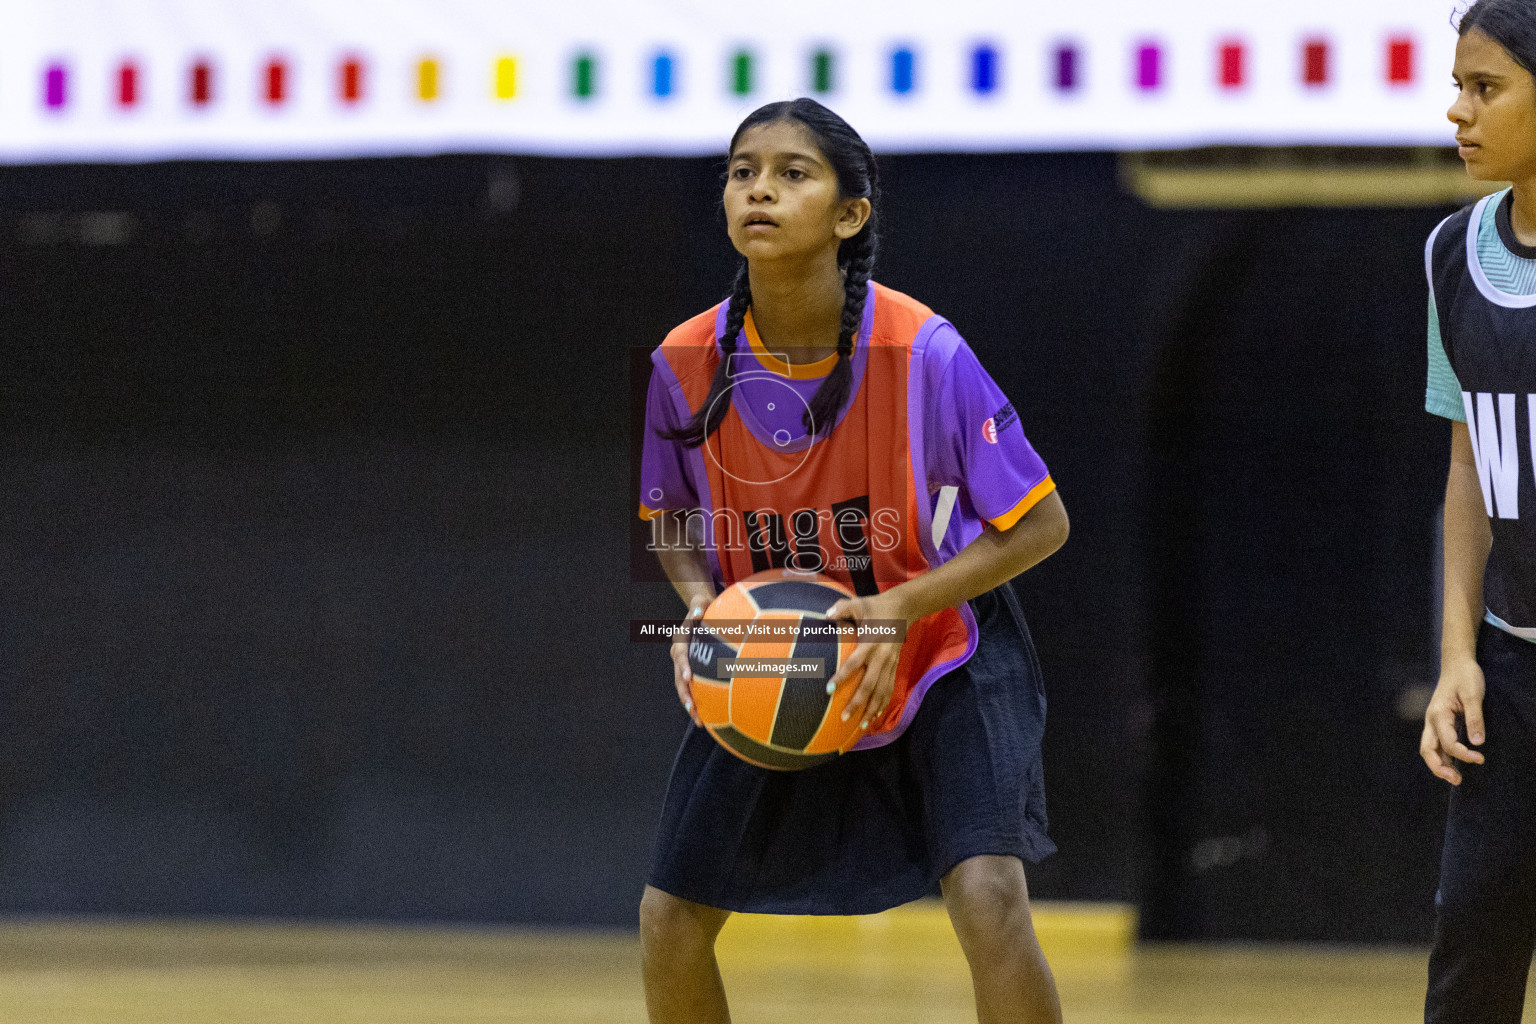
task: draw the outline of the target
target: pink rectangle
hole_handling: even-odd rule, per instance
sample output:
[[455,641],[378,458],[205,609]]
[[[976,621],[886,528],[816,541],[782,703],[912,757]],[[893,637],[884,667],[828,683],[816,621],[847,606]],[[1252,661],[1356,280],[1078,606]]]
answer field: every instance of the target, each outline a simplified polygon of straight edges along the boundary
[[1149,43],[1139,46],[1137,53],[1137,84],[1144,92],[1159,89],[1162,83],[1162,50],[1160,46]]
[[139,100],[139,69],[133,61],[125,61],[119,67],[117,77],[117,102],[120,107],[128,108],[136,105]]
[[62,109],[67,104],[67,71],[64,65],[56,62],[48,66],[44,75],[44,101],[47,108],[54,110]]

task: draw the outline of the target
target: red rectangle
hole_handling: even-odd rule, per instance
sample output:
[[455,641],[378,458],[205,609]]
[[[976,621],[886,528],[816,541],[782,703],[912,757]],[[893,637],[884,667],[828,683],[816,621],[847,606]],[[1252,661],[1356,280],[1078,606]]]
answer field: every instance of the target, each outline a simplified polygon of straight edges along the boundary
[[211,102],[213,89],[213,69],[207,61],[198,61],[192,66],[190,74],[190,98],[193,105],[198,106],[205,106]]
[[121,64],[118,70],[117,81],[117,99],[118,105],[125,108],[134,106],[138,101],[139,96],[138,83],[138,68],[133,62],[128,61]]
[[265,71],[265,100],[270,105],[280,105],[286,98],[287,72],[286,63],[279,59],[273,59],[268,62]]
[[1328,84],[1330,77],[1330,46],[1326,40],[1313,39],[1305,42],[1303,48],[1303,80],[1306,85],[1319,86]]
[[1239,88],[1245,84],[1246,49],[1244,45],[1237,41],[1229,41],[1222,44],[1220,48],[1220,84],[1225,88]]
[[1412,83],[1414,76],[1414,43],[1410,38],[1398,37],[1388,41],[1388,81],[1393,84],[1401,84]]
[[343,61],[340,70],[340,96],[344,103],[358,103],[362,99],[363,91],[363,64],[358,58],[348,58]]

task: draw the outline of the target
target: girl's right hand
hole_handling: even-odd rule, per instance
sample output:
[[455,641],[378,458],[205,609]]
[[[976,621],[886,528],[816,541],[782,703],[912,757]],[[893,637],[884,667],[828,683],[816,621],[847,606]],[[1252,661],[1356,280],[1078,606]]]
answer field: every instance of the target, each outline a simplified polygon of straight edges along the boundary
[[684,631],[672,642],[671,653],[674,666],[674,682],[680,701],[696,726],[703,726],[692,701],[689,686],[691,675],[688,662],[688,642],[686,637],[691,629],[702,618],[709,601],[699,597],[693,603],[683,621]]
[[1486,686],[1483,672],[1473,659],[1467,658],[1443,667],[1439,681],[1425,714],[1425,725],[1419,752],[1432,772],[1453,785],[1459,785],[1463,779],[1452,759],[1475,764],[1484,764],[1485,756],[1461,742],[1457,732],[1457,715],[1464,718],[1469,742],[1473,746],[1481,745],[1485,738],[1482,705]]

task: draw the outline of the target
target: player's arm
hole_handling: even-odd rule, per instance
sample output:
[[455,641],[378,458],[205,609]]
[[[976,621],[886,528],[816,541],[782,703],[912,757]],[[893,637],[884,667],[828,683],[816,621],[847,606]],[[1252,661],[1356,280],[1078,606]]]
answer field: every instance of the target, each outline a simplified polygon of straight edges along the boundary
[[1485,685],[1483,674],[1475,659],[1476,639],[1483,613],[1483,577],[1491,545],[1491,533],[1467,423],[1453,422],[1450,465],[1445,495],[1442,641],[1440,678],[1425,715],[1425,726],[1421,739],[1421,755],[1434,774],[1457,786],[1462,781],[1453,759],[1471,763],[1483,763],[1484,755],[1461,742],[1457,732],[1457,716],[1464,718],[1470,746],[1480,745],[1485,737],[1482,707]]
[[[944,608],[952,607],[1003,584],[1048,557],[1065,543],[1070,529],[1067,514],[1057,491],[1050,491],[1006,531],[987,524],[982,534],[944,564],[874,596],[841,602],[828,613],[836,618],[847,608],[855,620],[902,619],[909,624]],[[866,675],[846,708],[845,718],[857,715],[864,726],[884,713],[894,691],[895,670],[900,652],[899,644],[874,643],[864,646],[840,668],[833,681],[835,685],[862,665]]]
[[[697,517],[690,518],[684,513],[667,510],[659,512],[657,526],[665,538],[677,538],[680,542],[657,545],[657,554],[663,570],[688,609],[683,623],[689,628],[698,620],[715,596],[710,565],[698,531],[689,531],[689,522],[697,524]],[[671,652],[674,669],[674,681],[680,701],[697,725],[701,725],[692,703],[689,688],[691,676],[688,666],[686,639],[679,638],[672,643]]]
[[891,597],[894,608],[910,623],[944,608],[952,607],[1003,584],[1050,556],[1065,543],[1069,532],[1069,521],[1058,492],[1053,490],[1042,498],[1009,529],[1001,531],[988,522],[981,534],[950,560],[930,571],[890,589],[881,597]]
[[[658,513],[660,534],[663,538],[677,538],[677,543],[657,544],[656,549],[658,558],[666,575],[685,605],[692,609],[699,606],[706,606],[716,597],[712,581],[712,571],[698,529],[698,518],[679,511],[665,510]],[[690,532],[689,523],[695,527]]]

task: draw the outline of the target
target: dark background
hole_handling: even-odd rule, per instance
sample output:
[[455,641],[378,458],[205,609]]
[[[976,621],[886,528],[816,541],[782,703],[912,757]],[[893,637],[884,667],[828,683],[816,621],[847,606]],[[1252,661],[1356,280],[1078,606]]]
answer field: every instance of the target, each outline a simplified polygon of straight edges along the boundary
[[[719,164],[705,160],[568,160],[450,157],[409,161],[0,168],[0,911],[456,920],[632,925],[670,758],[683,727],[663,647],[627,643],[627,620],[678,611],[666,586],[630,581],[629,354],[722,297],[735,267],[718,211]],[[1017,582],[1045,667],[1051,707],[1045,758],[1056,855],[1029,872],[1036,897],[1137,901],[1148,937],[1424,940],[1428,934],[1445,794],[1419,762],[1410,688],[1433,684],[1431,563],[1449,428],[1422,412],[1425,315],[1421,244],[1445,209],[1155,212],[1122,190],[1111,155],[887,157],[886,244],[875,276],[950,317],[1012,400],[1059,484],[1074,526],[1067,548]]]

